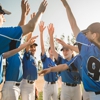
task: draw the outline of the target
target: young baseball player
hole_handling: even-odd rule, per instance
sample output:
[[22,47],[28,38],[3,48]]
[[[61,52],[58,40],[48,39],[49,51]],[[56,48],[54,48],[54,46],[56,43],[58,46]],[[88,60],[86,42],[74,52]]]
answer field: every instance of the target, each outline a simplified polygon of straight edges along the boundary
[[[5,83],[3,87],[3,92],[4,90],[3,94],[3,98],[2,96],[3,100],[6,100],[6,98],[12,100],[18,100],[20,93],[20,83],[22,79],[23,75],[22,62],[21,58],[19,53],[14,54],[16,55],[10,57],[6,59],[6,73],[5,80],[4,84]],[[26,20],[26,16],[27,16],[30,10],[30,7],[27,1],[26,2],[23,0],[21,2],[21,8],[22,12],[21,19],[19,23],[19,26],[24,25]],[[12,91],[8,94],[10,95],[6,95],[7,91]],[[17,41],[13,41],[11,42],[15,42]],[[12,47],[13,49],[13,44]]]
[[[70,25],[74,34],[78,33],[80,30],[73,15],[69,5],[66,0],[61,0],[66,10],[66,11],[68,18],[68,19],[70,23]],[[83,87],[83,100],[89,100],[89,96],[87,92],[86,93]]]
[[21,36],[24,35],[28,34],[29,32],[33,32],[33,30],[34,30],[36,25],[39,18],[44,12],[46,8],[47,4],[47,1],[45,0],[43,0],[42,3],[41,3],[37,13],[36,12],[36,16],[33,18],[25,25],[14,27],[1,27],[3,23],[4,22],[5,22],[4,14],[5,16],[5,14],[9,14],[11,13],[3,9],[1,5],[0,6],[0,28],[1,26],[0,31],[0,44],[4,44],[0,46],[0,54],[1,54],[12,49],[11,46],[12,45],[13,45],[13,49],[18,47],[20,43],[21,39]]
[[[21,79],[22,79],[22,73],[23,75],[22,70],[22,66],[21,59],[20,61],[17,57],[16,59],[13,57],[17,56],[18,56],[18,54],[12,57],[13,58],[8,59],[9,61],[8,65],[7,66],[5,80],[2,91],[2,100],[18,100],[18,99],[20,92],[19,88]],[[35,42],[34,38],[35,39],[38,37],[36,36],[32,38],[28,41],[20,46],[16,49],[12,50],[7,53],[5,53],[3,54],[3,58],[7,58],[11,56],[25,48],[25,47],[34,43]],[[12,60],[14,62],[16,62],[16,65],[12,66],[14,65],[11,65]]]
[[[58,81],[57,73],[56,72],[52,72],[44,76],[45,84],[44,82],[43,93],[43,100],[51,100],[52,97],[52,100],[58,100],[58,88],[57,79]],[[46,54],[46,53],[43,40],[43,33],[45,28],[44,23],[42,20],[39,25],[40,34],[40,38],[41,50],[41,58],[43,65],[43,69],[46,69],[50,67],[51,66],[55,66],[56,65],[54,61],[54,57],[50,46],[48,50],[49,56],[49,58]]]
[[[61,76],[63,84],[62,83],[61,94],[61,100],[67,100],[65,99],[70,100],[81,100],[82,96],[81,98],[81,92],[80,85],[81,81],[79,73],[77,69],[73,66],[73,68],[72,66],[73,70],[66,70],[61,72]],[[50,43],[54,57],[55,57],[57,65],[66,63],[67,62],[73,58],[73,52],[72,50],[65,47],[64,47],[60,50],[63,52],[64,58],[59,54],[55,51],[54,47],[54,43],[53,39],[54,29],[53,24],[50,24],[49,27],[48,31],[49,30],[50,39]]]
[[80,31],[79,27],[78,27],[74,17],[68,4],[66,1],[67,0],[62,0],[62,2],[64,5],[66,9],[69,21],[73,32],[75,36],[76,38],[77,36],[77,41],[81,57],[82,57],[82,79],[84,87],[87,92],[89,92],[90,100],[99,100],[100,96],[100,88],[99,83],[100,85],[99,76],[99,70],[98,72],[99,68],[98,63],[100,58],[99,55],[100,50],[99,49],[100,47],[99,46],[100,42],[99,39],[100,29],[99,31],[100,27],[100,23],[94,23],[88,26],[87,29],[81,32]]
[[[35,56],[36,48],[38,45],[35,43],[34,43],[31,45],[26,47],[22,61],[23,63],[23,79],[21,83],[21,96],[22,100],[35,100],[35,81],[37,78],[37,67],[36,60]],[[28,36],[26,41],[27,41],[31,38],[32,34],[31,32]]]

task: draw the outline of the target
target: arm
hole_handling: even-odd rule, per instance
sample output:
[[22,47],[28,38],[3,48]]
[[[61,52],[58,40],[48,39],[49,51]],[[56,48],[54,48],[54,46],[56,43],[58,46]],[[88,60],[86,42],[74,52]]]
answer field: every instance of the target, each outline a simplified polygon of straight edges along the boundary
[[26,25],[22,26],[21,26],[23,33],[23,35],[25,35],[29,33],[29,32],[33,32],[38,21],[38,20],[42,14],[43,14],[45,10],[47,5],[47,1],[43,0],[43,1],[40,5],[38,12],[37,12],[35,17],[30,20]]
[[42,70],[39,74],[39,75],[44,74],[44,75],[49,73],[52,72],[58,72],[63,71],[69,68],[67,64],[60,64],[60,65],[53,67],[51,67],[47,69]]
[[60,39],[56,38],[56,41],[62,45],[64,47],[66,47],[78,53],[79,53],[79,51],[78,47],[73,46],[65,43],[65,42]]
[[25,24],[26,18],[26,17],[29,13],[30,9],[30,7],[27,1],[25,3],[25,0],[22,0],[21,3],[21,11],[22,9],[21,19],[18,25],[20,26]]
[[70,25],[75,36],[76,38],[77,36],[80,31],[80,30],[77,24],[74,16],[69,6],[69,5],[66,0],[61,0],[66,10],[66,11]]
[[[32,36],[32,32],[30,32],[27,36],[26,43]],[[27,53],[29,50],[30,45],[29,45],[28,46],[27,45],[25,49]]]
[[54,29],[53,24],[49,24],[48,28],[48,32],[50,37],[50,46],[53,53],[55,59],[57,60],[58,58],[58,54],[55,49],[54,44],[53,33],[54,35]]
[[46,27],[44,27],[44,22],[42,20],[39,25],[40,37],[40,42],[42,55],[46,54],[45,53],[45,51],[43,39],[43,32]]
[[[30,32],[27,36],[26,43],[32,36],[32,32]],[[29,50],[29,46],[30,45],[26,46],[25,50],[26,50],[27,53]],[[32,15],[31,13],[31,17],[30,15],[31,19],[35,17],[35,13],[33,13]]]
[[34,43],[36,38],[39,36],[35,36],[33,37],[27,42],[21,45],[16,49],[14,49],[10,51],[6,52],[3,54],[3,58],[7,58],[14,55],[15,54],[25,48],[25,47],[30,45]]

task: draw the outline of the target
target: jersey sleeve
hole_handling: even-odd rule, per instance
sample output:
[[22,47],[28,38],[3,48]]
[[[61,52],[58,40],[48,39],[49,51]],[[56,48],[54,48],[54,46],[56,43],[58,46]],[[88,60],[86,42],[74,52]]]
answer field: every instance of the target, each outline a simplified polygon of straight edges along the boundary
[[57,65],[58,65],[62,63],[62,59],[63,59],[61,55],[59,53],[58,58],[59,59],[55,59],[56,66]]
[[0,28],[0,44],[4,44],[0,46],[0,54],[1,54],[10,50],[16,49],[20,44],[21,43],[22,31],[21,27],[20,26],[18,27],[12,27],[4,28]]
[[0,38],[5,37],[7,40],[7,38],[10,39],[15,39],[16,40],[21,38],[23,33],[22,30],[23,29],[19,26],[17,27],[6,27],[0,28]]
[[45,62],[45,61],[47,57],[46,52],[43,56],[41,52],[41,61],[44,62]]
[[30,57],[30,52],[28,51],[27,53],[25,50],[24,55],[24,57],[28,60]]
[[92,44],[91,43],[81,31],[78,35],[76,40],[78,45],[79,51],[82,57],[83,55],[83,58],[86,54],[87,51],[89,54],[89,48]]
[[82,59],[80,55],[76,55],[78,56],[73,57],[71,60],[66,63],[69,67],[72,71],[73,70],[73,66],[77,68],[78,69],[80,69],[82,63]]

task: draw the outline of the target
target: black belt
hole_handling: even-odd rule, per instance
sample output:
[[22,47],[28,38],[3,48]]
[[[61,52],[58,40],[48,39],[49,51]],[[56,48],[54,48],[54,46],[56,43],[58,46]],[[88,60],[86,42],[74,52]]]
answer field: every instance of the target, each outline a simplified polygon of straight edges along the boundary
[[100,94],[100,90],[99,92],[95,92],[96,95],[99,95]]
[[[16,86],[20,86],[20,83],[15,83]],[[4,85],[5,83],[7,81],[4,81]]]
[[53,82],[48,82],[48,85],[50,83],[51,84],[55,84],[57,82],[55,81]]
[[20,86],[20,83],[15,83],[16,86]]
[[35,82],[33,81],[28,80],[27,82],[30,84],[33,84]]
[[73,87],[77,86],[77,84],[65,83],[63,84],[66,84],[68,86],[72,86]]

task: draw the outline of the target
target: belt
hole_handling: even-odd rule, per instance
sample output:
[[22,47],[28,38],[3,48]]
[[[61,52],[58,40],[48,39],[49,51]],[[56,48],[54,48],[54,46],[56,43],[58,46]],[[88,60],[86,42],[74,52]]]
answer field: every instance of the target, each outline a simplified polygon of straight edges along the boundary
[[29,80],[27,81],[29,84],[33,84],[35,82],[30,80]]
[[[16,86],[20,86],[20,83],[14,82],[13,84]],[[6,81],[4,81],[4,83],[5,85]],[[7,82],[9,85],[10,83]]]
[[16,86],[20,86],[20,83],[15,83]]
[[100,94],[100,90],[99,92],[95,92],[96,95],[99,95]]
[[51,84],[55,84],[57,82],[55,81],[53,82],[48,82],[48,85],[50,83]]
[[64,83],[65,85],[74,87],[78,85],[74,83],[73,84],[71,83]]

